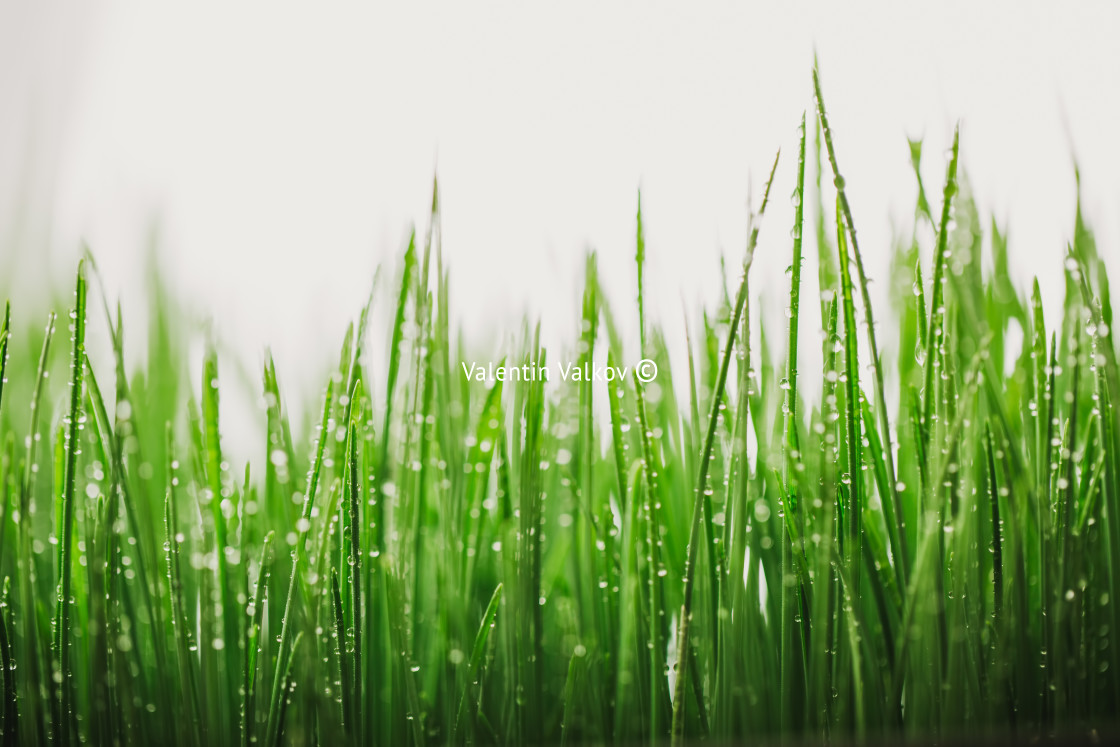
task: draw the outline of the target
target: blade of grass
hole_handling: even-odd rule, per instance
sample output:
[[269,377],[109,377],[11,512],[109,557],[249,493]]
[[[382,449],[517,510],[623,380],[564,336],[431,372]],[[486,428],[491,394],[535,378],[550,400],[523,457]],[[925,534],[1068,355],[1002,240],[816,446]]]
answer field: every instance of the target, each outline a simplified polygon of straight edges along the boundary
[[[357,424],[352,413],[347,414],[347,456],[346,469],[348,488],[347,518],[349,523],[349,550],[347,576],[349,588],[350,620],[350,630],[354,631],[352,647],[353,651],[351,670],[351,695],[355,714],[362,699],[363,677],[364,670],[362,660],[362,598],[361,594],[362,576],[362,550],[359,503],[361,494],[359,471]],[[352,409],[355,403],[360,401],[362,392],[360,379],[355,379],[350,392],[348,408]],[[359,719],[353,723],[356,743],[363,742]]]
[[254,592],[248,603],[246,612],[250,622],[246,637],[244,681],[244,696],[242,712],[242,743],[244,747],[257,742],[255,734],[257,728],[256,707],[256,695],[258,687],[258,676],[260,668],[258,661],[262,648],[261,643],[271,564],[271,548],[274,532],[267,533],[262,543],[259,568]]
[[266,741],[277,745],[280,737],[280,719],[286,704],[285,681],[290,673],[291,661],[295,648],[294,643],[290,652],[285,651],[291,628],[293,611],[293,603],[300,571],[300,565],[304,552],[304,546],[309,529],[312,509],[320,478],[326,442],[329,435],[328,426],[333,398],[334,379],[329,379],[327,386],[317,434],[313,461],[308,476],[300,520],[297,525],[298,532],[296,545],[291,554],[292,566],[278,643],[275,673],[271,694]]
[[10,332],[10,303],[5,303],[5,309],[3,323],[0,327],[0,406],[2,406],[4,386],[7,382],[6,376],[8,359],[8,351],[11,333]]
[[[5,746],[19,744],[19,712],[16,682],[16,669],[12,655],[8,630],[7,613],[8,605],[6,601],[0,605],[0,660],[3,702],[0,706],[0,739]],[[7,320],[5,320],[5,341],[6,343]],[[0,349],[0,358],[7,351]],[[7,586],[8,579],[4,578]]]
[[78,467],[77,460],[80,449],[79,430],[83,416],[81,406],[84,393],[83,383],[85,352],[86,304],[86,285],[83,263],[79,262],[75,295],[75,309],[71,316],[73,323],[70,392],[70,401],[65,431],[65,469],[60,498],[61,508],[60,542],[58,552],[58,564],[60,576],[57,617],[55,626],[56,644],[56,670],[61,679],[59,688],[58,719],[54,724],[54,742],[62,747],[69,745],[76,729],[76,714],[73,703],[73,672],[70,652],[72,641],[70,628],[73,578],[72,551],[74,507]]
[[842,294],[842,314],[844,323],[846,432],[847,452],[846,473],[840,480],[848,486],[849,504],[847,508],[847,542],[843,545],[850,596],[856,600],[860,600],[860,566],[863,540],[862,439],[861,419],[858,412],[859,388],[858,345],[856,319],[846,233],[842,226],[843,217],[841,204],[838,198],[837,209],[838,232],[837,236]]
[[937,364],[936,349],[942,345],[945,313],[944,298],[944,279],[945,267],[948,260],[948,236],[953,197],[957,190],[956,178],[959,149],[959,126],[955,131],[952,149],[945,182],[936,253],[934,261],[932,288],[926,338],[923,417],[923,446],[927,451],[932,435],[932,420],[934,413],[934,370]]
[[339,576],[337,568],[331,568],[331,596],[335,634],[335,645],[337,660],[337,676],[341,705],[341,728],[352,739],[354,728],[353,707],[354,699],[354,684],[349,674],[350,667],[347,662],[349,644],[347,642],[347,630],[339,582]]
[[[842,233],[846,230],[851,243],[853,257],[860,283],[861,297],[866,317],[867,336],[874,375],[876,398],[876,408],[879,414],[879,427],[884,444],[884,456],[888,470],[890,495],[884,497],[884,505],[889,498],[890,507],[888,517],[894,519],[888,527],[901,586],[905,586],[907,576],[908,552],[906,545],[906,535],[897,487],[897,470],[895,464],[893,440],[889,420],[882,363],[878,345],[873,312],[868,286],[870,281],[866,275],[844,182],[837,165],[835,151],[821,89],[818,67],[814,61],[813,75],[814,87],[822,130],[838,196],[841,217],[837,218],[838,232]],[[954,144],[954,165],[956,149]]]
[[413,230],[405,255],[400,288],[390,344],[385,400],[385,408],[382,432],[382,445],[375,488],[377,494],[374,515],[374,530],[373,549],[383,551],[385,543],[385,505],[386,497],[383,492],[384,486],[390,475],[390,446],[392,442],[390,431],[392,420],[394,394],[399,373],[405,329],[404,330],[408,297],[411,286],[411,277],[416,265],[416,251],[415,234]]
[[470,724],[470,734],[474,732],[474,722],[478,714],[482,689],[481,680],[489,637],[495,626],[495,622],[500,603],[503,585],[499,582],[483,614],[481,622],[473,643],[467,669],[466,682],[460,700],[451,740],[452,744],[460,744],[464,724]]
[[175,640],[180,680],[187,707],[187,712],[194,744],[203,745],[205,732],[200,720],[201,708],[196,670],[197,646],[192,637],[183,598],[183,578],[181,558],[182,535],[179,528],[176,496],[178,483],[177,464],[173,457],[174,451],[170,423],[166,430],[169,483],[166,494],[164,515],[166,556],[172,627]]
[[[792,232],[793,244],[788,314],[789,322],[786,376],[780,387],[785,391],[784,414],[784,478],[788,493],[785,509],[788,521],[798,521],[800,517],[799,467],[801,458],[797,416],[797,378],[798,336],[802,250],[803,206],[806,136],[806,118],[803,112],[800,128],[797,181],[793,197],[795,214]],[[781,724],[783,732],[793,733],[795,724],[804,720],[799,708],[804,702],[803,693],[796,692],[804,682],[804,665],[796,660],[803,654],[804,640],[794,642],[794,620],[808,614],[810,610],[801,610],[799,589],[796,584],[784,582],[793,567],[793,539],[787,531],[782,533],[782,545],[781,688]],[[804,535],[803,521],[799,533],[799,544]]]
[[401,590],[400,580],[388,565],[388,556],[382,556],[382,577],[385,581],[390,625],[390,637],[400,665],[399,675],[405,686],[406,720],[409,726],[411,742],[415,747],[422,747],[425,743],[423,716],[414,674],[420,668],[414,664],[407,643],[407,634],[408,630]]
[[699,467],[683,582],[683,599],[678,626],[677,645],[678,659],[671,727],[672,744],[676,747],[684,742],[684,706],[690,632],[695,568],[697,561],[703,495],[707,488],[708,468],[712,455],[723,393],[734,350],[735,337],[746,301],[746,279],[752,264],[760,227],[758,223],[764,215],[780,153],[774,160],[757,215],[748,240],[743,267],[743,279],[738,292],[715,390],[713,395],[707,433]]
[[34,594],[38,579],[36,556],[33,552],[34,547],[31,505],[37,482],[41,403],[47,379],[51,344],[55,330],[56,314],[49,312],[37,366],[34,386],[31,397],[28,436],[29,442],[26,451],[23,478],[20,484],[19,508],[20,516],[19,546],[21,562],[20,575],[20,606],[27,620],[25,628],[26,649],[34,655],[26,669],[29,673],[27,692],[31,736],[41,744],[46,740],[48,732],[53,733],[52,719],[54,710],[53,703],[48,711],[44,711],[43,698],[44,683],[49,675],[43,664],[51,665],[50,659],[39,655],[44,645],[40,639],[40,625],[39,608],[35,601]]
[[302,631],[296,634],[291,647],[291,652],[283,673],[282,698],[278,706],[277,720],[276,725],[277,729],[275,738],[272,742],[273,747],[281,747],[285,732],[287,714],[295,687],[293,676],[293,663],[304,633]]

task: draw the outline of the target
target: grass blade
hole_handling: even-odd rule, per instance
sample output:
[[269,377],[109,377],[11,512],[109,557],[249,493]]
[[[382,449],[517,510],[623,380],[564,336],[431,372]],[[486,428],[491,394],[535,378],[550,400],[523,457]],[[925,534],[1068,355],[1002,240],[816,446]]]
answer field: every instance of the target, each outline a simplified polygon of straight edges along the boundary
[[[869,348],[873,367],[877,409],[879,414],[880,430],[885,447],[884,456],[888,472],[890,495],[884,497],[884,504],[889,501],[894,520],[888,528],[900,579],[900,586],[905,586],[907,576],[908,552],[906,545],[906,533],[903,524],[903,514],[897,487],[897,476],[885,389],[885,382],[868,286],[870,281],[866,275],[843,178],[838,168],[829,124],[821,90],[818,67],[814,64],[813,75],[814,87],[822,130],[838,196],[839,213],[843,216],[837,218],[838,232],[846,232],[851,244],[854,261],[860,282],[861,298],[864,307]],[[953,167],[955,175],[955,144]]]
[[7,619],[7,601],[0,605],[0,675],[2,682],[2,704],[0,704],[0,739],[5,746],[19,744],[19,714],[15,674],[16,668],[13,661]]
[[289,658],[283,672],[282,687],[282,697],[279,703],[276,718],[276,731],[275,738],[272,742],[273,747],[280,747],[283,743],[286,725],[286,718],[294,690],[293,663],[304,633],[301,631],[294,637]]
[[936,349],[942,344],[945,312],[944,301],[944,274],[947,261],[949,224],[952,206],[952,200],[957,188],[956,184],[957,162],[959,151],[959,127],[955,133],[943,194],[941,217],[938,232],[938,241],[934,262],[932,287],[926,336],[924,402],[922,419],[923,427],[923,444],[927,449],[932,436],[932,419],[934,411],[934,370],[937,364],[936,357]]
[[8,359],[8,351],[10,339],[10,303],[6,303],[3,323],[0,327],[0,407],[3,403],[3,396],[4,386],[7,380],[6,375]]
[[279,740],[280,719],[287,702],[287,696],[284,690],[294,654],[295,644],[290,652],[285,649],[290,634],[293,603],[306,539],[310,526],[311,513],[321,474],[324,452],[328,434],[328,423],[332,406],[334,381],[330,379],[327,385],[316,441],[315,454],[309,474],[301,512],[296,545],[292,552],[292,567],[278,642],[275,674],[271,693],[266,742],[276,744]]
[[[751,231],[744,259],[743,280],[737,295],[715,390],[713,396],[708,428],[703,451],[700,459],[684,577],[683,599],[678,627],[677,645],[679,670],[676,677],[671,734],[674,747],[683,743],[685,688],[690,641],[689,636],[691,621],[695,566],[697,559],[703,496],[707,486],[709,464],[712,456],[721,402],[734,349],[735,337],[746,301],[747,279],[757,244],[759,226],[756,222]],[[779,159],[776,155],[766,186],[756,220],[761,221],[768,202],[770,189]]]
[[259,658],[262,648],[263,625],[270,574],[272,541],[275,534],[270,531],[263,539],[258,575],[254,591],[248,602],[247,615],[250,621],[246,637],[245,666],[243,677],[244,698],[242,712],[242,742],[244,747],[257,742],[255,734],[257,728],[256,695],[258,688]]
[[502,584],[499,582],[485,610],[471,649],[467,672],[466,683],[461,697],[451,740],[451,744],[459,744],[464,724],[470,724],[472,733],[475,719],[477,718],[481,691],[481,680],[489,637],[495,625],[495,621],[501,600]]
[[[793,255],[790,274],[791,280],[788,311],[789,327],[786,376],[780,387],[785,391],[784,456],[784,478],[788,493],[785,509],[788,521],[801,521],[800,490],[798,484],[798,474],[801,457],[797,415],[797,371],[803,217],[803,203],[806,139],[805,117],[803,113],[800,129],[797,182],[794,194],[795,214],[793,232]],[[781,723],[783,732],[793,732],[795,724],[803,720],[798,705],[804,699],[797,696],[795,683],[802,684],[804,668],[797,660],[803,651],[803,641],[794,642],[794,617],[808,614],[809,610],[801,611],[800,589],[794,584],[782,583],[781,645]],[[789,575],[793,564],[792,538],[790,532],[782,532],[782,576]],[[802,520],[799,534],[799,544],[804,535],[804,525]]]
[[75,295],[75,309],[72,315],[73,323],[70,390],[70,401],[65,431],[64,477],[62,482],[60,540],[58,552],[58,564],[60,576],[56,623],[56,670],[61,678],[59,685],[58,716],[54,723],[54,742],[61,747],[68,747],[76,730],[73,688],[73,672],[70,652],[72,643],[70,628],[73,578],[72,551],[75,495],[77,479],[77,459],[80,451],[79,432],[82,417],[83,383],[85,355],[86,303],[86,285],[83,263],[79,262]]
[[170,425],[167,429],[168,474],[170,479],[166,495],[164,516],[166,557],[171,613],[171,622],[175,641],[180,681],[185,698],[194,744],[203,745],[204,731],[200,719],[201,710],[197,671],[197,645],[192,636],[183,597],[183,577],[181,557],[182,534],[179,527],[176,495],[178,483],[177,462],[173,459],[174,449]]
[[349,675],[350,667],[347,662],[347,654],[349,646],[347,642],[347,630],[337,569],[331,568],[331,596],[335,631],[336,647],[336,653],[338,665],[337,677],[340,690],[341,710],[341,726],[344,732],[349,735],[353,735],[354,725],[353,709],[354,697],[353,683]]

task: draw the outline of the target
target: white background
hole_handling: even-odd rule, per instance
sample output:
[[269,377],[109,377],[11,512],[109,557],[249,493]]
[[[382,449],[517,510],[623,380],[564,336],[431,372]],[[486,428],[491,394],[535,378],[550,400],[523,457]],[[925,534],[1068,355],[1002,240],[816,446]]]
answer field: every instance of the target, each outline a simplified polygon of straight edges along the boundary
[[[189,11],[155,3],[95,4],[84,8],[0,4],[0,287],[33,308],[46,281],[67,287],[80,240],[88,240],[127,314],[143,314],[143,257],[154,229],[165,270],[179,298],[255,371],[266,343],[276,352],[282,376],[303,384],[322,371],[365,297],[374,267],[400,256],[411,222],[424,231],[433,175],[438,168],[444,209],[444,241],[457,317],[469,342],[490,348],[516,327],[523,312],[541,320],[548,340],[572,339],[584,250],[594,246],[620,319],[634,332],[634,216],[639,186],[647,222],[651,306],[675,345],[681,341],[681,308],[719,300],[719,253],[737,267],[744,247],[749,184],[757,200],[775,150],[784,152],[754,272],[778,324],[789,254],[798,121],[812,106],[810,69],[816,48],[847,186],[870,275],[884,279],[893,235],[909,236],[915,192],[906,137],[925,137],[924,177],[935,211],[954,122],[961,121],[963,163],[983,211],[1010,228],[1014,272],[1020,284],[1039,273],[1050,305],[1059,301],[1061,256],[1074,222],[1073,153],[1081,161],[1086,209],[1116,275],[1120,226],[1120,14],[1115,3],[860,4],[843,10],[816,4],[682,6],[578,3],[540,5],[287,6],[191,3]],[[815,294],[815,262],[808,248],[806,294]],[[389,294],[379,296],[384,321]]]

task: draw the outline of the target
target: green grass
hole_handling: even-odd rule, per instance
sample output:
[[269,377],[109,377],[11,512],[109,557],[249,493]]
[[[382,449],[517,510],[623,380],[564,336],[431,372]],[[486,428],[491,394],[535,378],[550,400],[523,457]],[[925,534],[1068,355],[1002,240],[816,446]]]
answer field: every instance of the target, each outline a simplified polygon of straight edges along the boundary
[[[931,204],[919,181],[912,234],[899,240],[885,282],[891,306],[871,309],[870,277],[838,162],[852,157],[833,130],[815,71],[816,121],[802,120],[796,163],[776,161],[750,225],[739,276],[670,343],[653,321],[642,210],[635,216],[637,330],[620,329],[591,253],[572,348],[544,351],[537,323],[525,319],[512,345],[483,353],[463,349],[449,309],[454,276],[444,265],[437,187],[427,230],[412,236],[390,289],[378,284],[330,359],[308,423],[290,420],[288,392],[270,355],[261,367],[261,443],[231,444],[223,436],[219,399],[243,395],[220,381],[217,348],[207,346],[200,381],[188,379],[182,321],[154,280],[144,356],[127,365],[125,314],[105,297],[91,255],[78,269],[69,356],[59,354],[52,313],[44,331],[18,307],[5,314],[0,336],[0,732],[4,744],[381,744],[690,743],[694,741],[1002,738],[1113,732],[1120,703],[1120,419],[1120,377],[1107,272],[1079,208],[1068,247],[1056,247],[1051,262],[1067,281],[1060,314],[1047,319],[1037,281],[1029,293],[1011,283],[1006,232],[977,214],[954,136],[939,206]],[[786,231],[764,215],[774,175],[786,167],[796,176],[785,335],[775,344],[752,307],[750,270],[760,231]],[[461,360],[631,365],[644,356],[659,366],[657,383],[508,381],[491,386],[462,376]],[[85,355],[89,344],[110,343],[113,365],[102,370]],[[798,370],[819,332],[823,370]],[[805,301],[817,290],[823,330],[809,327]],[[368,330],[385,324],[388,351],[369,345]],[[670,365],[669,347],[687,347],[687,371]],[[922,143],[909,144],[917,174]]]

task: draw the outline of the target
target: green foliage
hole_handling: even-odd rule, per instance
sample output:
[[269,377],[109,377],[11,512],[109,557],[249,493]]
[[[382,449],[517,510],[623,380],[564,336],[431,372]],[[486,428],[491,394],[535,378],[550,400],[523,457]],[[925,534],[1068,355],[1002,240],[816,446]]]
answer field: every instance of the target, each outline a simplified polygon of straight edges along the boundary
[[[1107,731],[1120,707],[1120,421],[1120,379],[1107,272],[1079,207],[1071,245],[1053,256],[1067,283],[1060,319],[1046,319],[1037,282],[1029,295],[1010,281],[1007,236],[989,221],[990,243],[958,169],[956,136],[939,207],[920,184],[913,218],[937,229],[931,247],[914,237],[893,259],[890,325],[876,327],[865,267],[816,71],[817,117],[801,123],[790,250],[788,337],[774,347],[752,310],[749,271],[770,188],[753,215],[740,278],[688,329],[688,371],[672,370],[665,337],[648,316],[646,227],[636,215],[637,350],[626,349],[590,253],[574,349],[545,352],[532,321],[492,359],[539,366],[558,359],[623,366],[649,357],[661,370],[656,381],[557,383],[523,379],[489,384],[465,378],[448,307],[451,275],[443,266],[437,189],[426,234],[413,233],[390,293],[372,292],[330,366],[314,424],[294,425],[272,357],[263,365],[263,445],[223,442],[216,350],[206,349],[200,389],[189,381],[174,307],[156,292],[144,362],[126,367],[122,313],[105,299],[90,255],[78,272],[69,361],[53,353],[54,315],[40,333],[17,309],[5,314],[0,334],[0,733],[3,744],[397,744],[675,743],[791,737],[808,743],[867,738],[1035,737]],[[86,356],[86,271],[101,305],[113,355],[113,371],[97,371]],[[824,329],[810,330],[801,312],[815,275]],[[805,344],[822,334],[823,372],[798,370]],[[389,350],[370,349],[367,332],[384,323]],[[70,396],[51,385],[65,364]],[[802,243],[815,233],[817,272]],[[243,478],[229,460],[249,452]],[[922,147],[909,145],[917,174]]]

